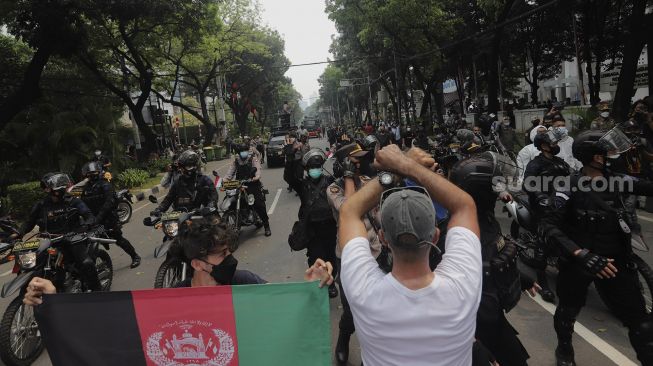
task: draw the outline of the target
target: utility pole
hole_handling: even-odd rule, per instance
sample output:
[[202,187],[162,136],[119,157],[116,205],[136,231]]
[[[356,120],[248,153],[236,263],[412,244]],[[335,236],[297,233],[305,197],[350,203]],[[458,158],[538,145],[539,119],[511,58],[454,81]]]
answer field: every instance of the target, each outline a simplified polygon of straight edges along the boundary
[[[574,14],[572,12],[572,23],[574,39],[575,50],[578,73],[579,84],[578,87],[580,92],[581,100],[581,105],[586,105],[586,96],[584,86],[584,77],[581,64],[580,53],[578,42],[576,27],[576,19]],[[649,50],[650,55],[651,50]],[[649,74],[650,76],[650,71]]]
[[498,57],[498,66],[497,64],[498,70],[498,74],[499,91],[499,95],[501,111],[505,111],[504,107],[504,103],[503,96],[501,71],[502,71],[501,57]]
[[397,103],[397,121],[400,125],[401,123],[401,93],[399,89],[399,79],[397,63],[394,41],[393,42],[393,53],[394,61],[395,83],[395,91]]

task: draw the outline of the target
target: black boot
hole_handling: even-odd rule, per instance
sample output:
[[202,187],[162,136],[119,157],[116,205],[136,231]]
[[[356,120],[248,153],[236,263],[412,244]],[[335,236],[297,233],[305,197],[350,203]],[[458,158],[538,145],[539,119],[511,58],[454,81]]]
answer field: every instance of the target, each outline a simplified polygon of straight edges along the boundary
[[140,256],[136,254],[136,255],[132,257],[132,261],[130,267],[131,269],[135,268],[139,266],[141,262],[141,258]]
[[576,366],[574,355],[574,350],[571,342],[559,342],[555,352],[557,366]]
[[335,353],[335,358],[338,365],[346,365],[348,360],[349,352],[349,343],[351,335],[340,331],[337,342]]
[[265,222],[263,225],[265,230],[265,236],[267,237],[271,236],[271,231],[270,227],[269,222]]

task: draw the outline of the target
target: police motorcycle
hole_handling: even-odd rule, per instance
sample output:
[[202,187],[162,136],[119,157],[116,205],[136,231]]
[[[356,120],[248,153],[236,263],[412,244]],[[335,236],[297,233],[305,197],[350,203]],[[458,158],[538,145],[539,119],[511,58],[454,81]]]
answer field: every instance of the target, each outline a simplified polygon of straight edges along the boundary
[[[251,178],[246,180],[223,180],[221,190],[226,193],[220,206],[220,210],[222,214],[222,220],[232,227],[239,234],[242,227],[255,225],[258,228],[262,227],[263,223],[254,209],[255,199],[254,195],[247,193],[248,184],[251,183]],[[256,171],[254,167],[251,173],[251,177],[255,177]],[[267,190],[263,190],[263,198],[267,194]],[[217,175],[215,171],[212,174]]]
[[[6,263],[10,261],[9,259],[15,238],[19,235],[18,225],[9,215],[4,217],[0,217],[0,265]],[[0,209],[2,209],[2,204],[0,201]]]
[[[116,192],[117,204],[115,210],[118,217],[119,223],[123,225],[129,222],[132,216],[133,210],[133,196],[128,189],[123,189]],[[88,183],[88,179],[86,178],[67,189],[69,194],[75,197],[81,198],[82,193],[86,184]],[[105,171],[105,175],[107,174],[111,174]]]
[[74,261],[67,261],[61,249],[61,245],[88,245],[88,256],[94,261],[99,280],[103,291],[109,291],[112,283],[113,271],[111,258],[106,250],[109,244],[114,244],[115,240],[108,238],[102,225],[86,231],[69,233],[62,235],[38,233],[26,237],[14,243],[10,257],[15,263],[12,271],[17,275],[14,279],[4,285],[0,294],[2,298],[7,298],[18,291],[18,295],[7,307],[0,323],[0,358],[8,365],[30,365],[39,357],[44,347],[33,312],[33,307],[24,305],[22,301],[28,285],[33,277],[41,277],[52,281],[60,293],[82,293],[90,290],[80,271]]
[[[167,257],[159,267],[155,277],[154,288],[168,288],[173,287],[178,283],[192,276],[192,268],[180,255],[171,255],[170,252],[177,243],[174,239],[179,235],[179,229],[185,221],[204,217],[217,214],[217,209],[206,207],[191,211],[174,211],[161,213],[161,216],[154,216],[146,217],[143,222],[145,226],[152,226],[164,232],[164,238],[162,244],[155,248],[154,258]],[[159,203],[155,196],[150,196],[149,199],[152,203]]]

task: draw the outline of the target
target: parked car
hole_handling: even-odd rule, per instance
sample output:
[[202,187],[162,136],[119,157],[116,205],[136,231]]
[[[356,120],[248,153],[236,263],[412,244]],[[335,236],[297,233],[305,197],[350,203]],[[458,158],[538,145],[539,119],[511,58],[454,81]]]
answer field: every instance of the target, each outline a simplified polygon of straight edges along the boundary
[[279,166],[283,166],[285,162],[285,157],[283,153],[283,150],[285,142],[285,136],[274,136],[270,138],[267,144],[266,156],[267,162],[267,167]]
[[308,130],[308,134],[309,138],[317,138],[318,136],[318,132],[316,127],[306,129]]

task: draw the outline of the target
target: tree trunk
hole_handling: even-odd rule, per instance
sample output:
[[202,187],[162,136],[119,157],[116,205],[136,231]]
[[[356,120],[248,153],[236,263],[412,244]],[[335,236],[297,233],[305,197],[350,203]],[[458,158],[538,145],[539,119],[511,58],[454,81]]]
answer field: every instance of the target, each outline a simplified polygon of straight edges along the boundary
[[500,75],[498,75],[498,63],[500,38],[497,34],[493,41],[490,53],[487,56],[487,88],[488,101],[487,110],[491,113],[497,113],[500,105],[498,98],[499,79]]
[[639,57],[646,42],[647,38],[646,30],[650,30],[647,21],[652,21],[653,15],[645,15],[646,6],[647,0],[636,0],[634,3],[631,17],[627,21],[628,26],[626,31],[623,35],[625,45],[621,70],[618,81],[613,108],[613,115],[619,122],[627,119],[628,114],[634,92],[634,88]]
[[42,73],[51,55],[52,50],[48,47],[40,47],[33,56],[24,74],[22,83],[18,90],[4,100],[0,107],[0,131],[8,123],[19,113],[24,109],[30,105],[40,97],[40,92],[39,85]]
[[143,106],[139,107],[134,103],[127,105],[134,119],[134,122],[138,125],[139,132],[143,134],[144,138],[142,142],[143,150],[143,154],[141,155],[139,160],[145,160],[149,154],[149,153],[157,151],[156,144],[156,137],[150,127],[146,122],[143,115],[142,111],[142,107]]
[[203,119],[202,122],[206,129],[206,141],[212,144],[214,136],[216,132],[216,126],[212,125],[206,102],[205,94],[200,92],[199,95],[202,114]]

